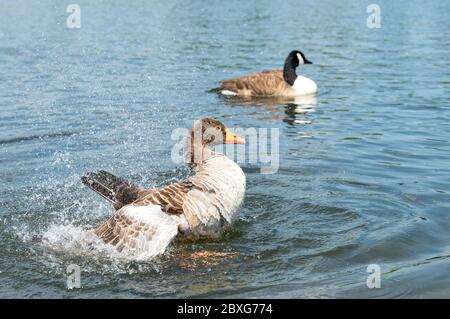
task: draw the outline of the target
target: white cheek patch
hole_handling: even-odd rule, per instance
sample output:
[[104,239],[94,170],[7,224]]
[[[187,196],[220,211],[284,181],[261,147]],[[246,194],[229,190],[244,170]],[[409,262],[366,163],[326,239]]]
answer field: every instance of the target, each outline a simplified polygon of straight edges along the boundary
[[297,56],[299,61],[299,65],[301,65],[305,64],[304,61],[303,56],[302,58],[301,54],[297,53]]

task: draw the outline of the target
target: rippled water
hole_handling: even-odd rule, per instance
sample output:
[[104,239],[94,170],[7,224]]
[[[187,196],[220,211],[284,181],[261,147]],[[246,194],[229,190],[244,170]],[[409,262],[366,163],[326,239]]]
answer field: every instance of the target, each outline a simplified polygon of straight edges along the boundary
[[[261,1],[245,4],[240,1],[185,2],[115,1],[77,1],[81,8],[81,29],[66,28],[66,5],[49,1],[0,1],[0,297],[341,297],[450,297],[450,196],[450,55],[450,1],[377,1],[382,13],[381,29],[366,28],[366,1],[310,1]],[[247,193],[238,224],[220,240],[175,245],[160,260],[149,262],[123,260],[105,250],[90,253],[82,243],[85,230],[99,224],[111,211],[109,205],[82,185],[78,177],[86,171],[103,168],[151,188],[185,177],[188,171],[171,161],[172,129],[191,126],[193,120],[206,116],[216,117],[231,127],[280,128],[279,173],[262,175],[255,164],[242,164],[247,177]],[[226,100],[208,92],[218,80],[280,66],[291,49],[301,49],[314,64],[299,70],[316,81],[320,91],[315,101],[294,103]],[[66,266],[77,263],[81,268],[82,289],[66,290]],[[367,289],[368,264],[379,264],[382,272],[380,289]],[[44,234],[53,239],[50,244],[37,240]]]

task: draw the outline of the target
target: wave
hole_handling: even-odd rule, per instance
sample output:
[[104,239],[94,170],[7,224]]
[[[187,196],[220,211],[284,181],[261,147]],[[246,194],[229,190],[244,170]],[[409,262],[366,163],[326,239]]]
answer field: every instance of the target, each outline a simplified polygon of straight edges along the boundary
[[6,144],[19,143],[23,141],[27,141],[39,139],[54,138],[71,136],[77,133],[75,132],[60,132],[58,133],[47,134],[37,135],[31,135],[22,137],[18,137],[7,139],[0,139],[0,144]]

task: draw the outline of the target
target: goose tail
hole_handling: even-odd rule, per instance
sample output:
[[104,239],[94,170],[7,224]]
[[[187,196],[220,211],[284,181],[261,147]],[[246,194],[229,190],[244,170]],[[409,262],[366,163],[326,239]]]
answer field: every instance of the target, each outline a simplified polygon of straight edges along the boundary
[[125,185],[130,186],[133,185],[121,177],[118,177],[104,170],[102,170],[95,172],[88,172],[81,177],[81,181],[88,187],[94,191],[105,199],[114,204],[117,200],[116,195],[118,188]]
[[211,89],[206,92],[208,93],[219,93],[221,92],[221,88],[220,87],[216,87],[216,88]]

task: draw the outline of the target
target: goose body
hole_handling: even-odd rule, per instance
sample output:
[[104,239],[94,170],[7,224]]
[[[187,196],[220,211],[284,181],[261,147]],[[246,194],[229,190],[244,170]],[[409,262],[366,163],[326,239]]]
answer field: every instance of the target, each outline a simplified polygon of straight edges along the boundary
[[104,171],[86,174],[82,179],[84,183],[114,204],[116,211],[103,223],[92,231],[106,243],[115,247],[117,251],[129,254],[151,257],[161,254],[175,237],[192,239],[203,238],[217,238],[237,219],[240,206],[244,198],[246,178],[241,168],[233,161],[223,154],[212,151],[204,145],[201,150],[201,158],[197,161],[190,164],[194,174],[185,180],[167,185],[158,189],[144,189]]
[[306,64],[311,64],[300,51],[292,51],[285,60],[284,68],[275,70],[265,71],[254,73],[247,76],[220,81],[220,86],[216,90],[224,95],[248,97],[293,97],[302,95],[313,94],[317,92],[317,86],[315,82],[307,77],[301,76],[296,74],[296,69],[299,65]]

